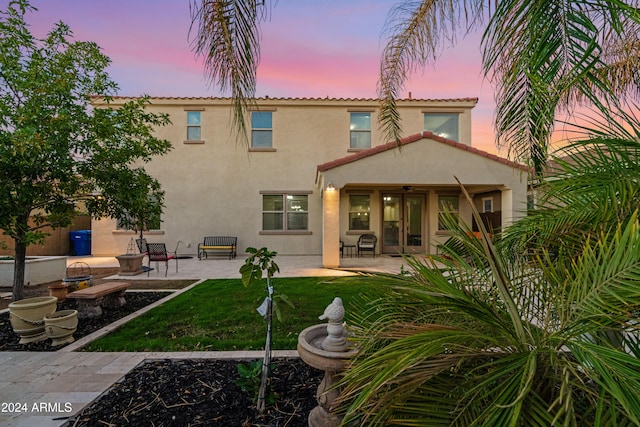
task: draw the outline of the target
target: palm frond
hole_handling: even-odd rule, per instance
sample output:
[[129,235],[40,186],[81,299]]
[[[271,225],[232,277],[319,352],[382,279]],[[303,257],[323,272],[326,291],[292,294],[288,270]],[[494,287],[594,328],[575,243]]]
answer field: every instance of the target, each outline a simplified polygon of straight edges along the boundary
[[[501,245],[513,252],[539,252],[541,248],[545,248],[556,257],[566,254],[571,258],[580,252],[589,234],[615,230],[619,223],[625,223],[640,204],[640,190],[638,184],[640,173],[640,145],[633,139],[621,139],[617,137],[597,136],[591,139],[576,142],[560,150],[550,165],[548,176],[542,187],[536,189],[540,194],[539,203],[542,207],[529,211],[527,216],[513,225],[503,233]],[[626,132],[631,134],[640,128],[634,124]]]
[[445,47],[454,44],[459,24],[464,26],[466,31],[471,29],[485,18],[485,2],[474,0],[466,0],[456,3],[448,1],[429,0],[425,1],[400,1],[389,12],[383,33],[388,38],[382,54],[377,92],[381,103],[380,107],[379,124],[383,130],[386,140],[399,142],[403,134],[395,101],[399,96],[409,75],[418,68],[423,67],[430,61],[435,61]]
[[558,2],[551,0],[539,0],[527,2],[510,0],[499,3],[483,36],[483,61],[485,72],[497,86],[496,95],[498,107],[496,117],[497,143],[502,146],[508,146],[510,155],[520,161],[531,161],[537,172],[541,173],[546,162],[547,146],[554,124],[554,116],[558,109],[571,110],[579,100],[585,99],[603,107],[600,97],[612,99],[625,93],[628,87],[611,84],[607,75],[599,71],[607,68],[603,54],[605,41],[608,46],[616,42],[633,45],[633,36],[620,22],[638,22],[637,9],[621,2],[600,1],[590,2],[589,8],[582,2]]
[[[493,246],[485,230],[481,230],[484,259],[471,264],[462,259],[438,257],[408,259],[415,274],[383,278],[381,283],[393,285],[386,298],[367,305],[356,319],[360,352],[344,375],[341,400],[347,419],[370,425],[538,425],[630,425],[638,421],[640,374],[638,352],[638,322],[635,318],[640,310],[640,236],[636,212],[614,229],[591,234],[568,262],[554,262],[545,248],[531,260],[523,263],[520,257],[504,257],[501,248]],[[476,245],[478,240],[461,228],[452,230],[452,236]]]
[[230,91],[232,100],[232,117],[237,136],[247,143],[248,139],[245,113],[255,104],[256,78],[257,67],[260,60],[260,22],[267,17],[265,1],[255,0],[193,0],[190,4],[192,24],[190,31],[197,25],[197,29],[192,44],[192,48],[198,56],[204,57],[205,74],[211,85],[218,85],[223,92]]

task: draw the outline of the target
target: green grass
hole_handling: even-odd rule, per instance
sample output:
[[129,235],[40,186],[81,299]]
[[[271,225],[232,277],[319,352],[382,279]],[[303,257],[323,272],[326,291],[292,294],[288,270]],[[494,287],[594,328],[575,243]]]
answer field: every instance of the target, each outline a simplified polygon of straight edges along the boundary
[[[264,348],[266,324],[256,310],[267,294],[264,286],[244,287],[239,279],[224,279],[207,281],[127,323],[107,336],[95,341],[84,349],[91,351],[183,351],[260,350]],[[384,295],[384,291],[372,277],[354,276],[337,278],[323,277],[275,278],[273,282],[277,294],[286,295],[296,308],[280,303],[281,321],[274,317],[273,326],[273,349],[296,349],[298,335],[304,328],[321,322],[318,317],[336,296],[340,296],[345,306],[347,322],[354,303],[363,292],[374,297]]]

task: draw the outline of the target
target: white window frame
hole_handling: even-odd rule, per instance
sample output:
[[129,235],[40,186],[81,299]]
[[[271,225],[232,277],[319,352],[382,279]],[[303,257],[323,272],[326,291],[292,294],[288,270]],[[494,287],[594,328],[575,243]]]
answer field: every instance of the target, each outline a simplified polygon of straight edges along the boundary
[[[285,233],[290,234],[309,234],[309,192],[276,192],[267,191],[261,192],[262,196],[262,215],[261,234]],[[273,214],[275,213],[282,214],[282,229],[265,229],[264,214]],[[283,210],[272,211],[264,210],[264,197],[273,197],[278,196],[282,197]],[[290,222],[289,215],[306,215],[306,228],[300,228],[290,229]],[[294,210],[290,205],[289,200],[293,200],[294,197],[305,197],[307,206],[306,210]]]
[[[431,132],[435,135],[442,137],[446,139],[451,140],[458,142],[460,141],[460,112],[442,112],[434,111],[432,112],[423,112],[423,125],[425,131]],[[453,134],[450,132],[446,132],[440,128],[431,129],[426,124],[428,116],[434,117],[447,118],[446,121],[447,122],[455,117],[456,123],[456,129]]]
[[[187,122],[186,137],[186,141],[202,141],[201,115],[201,111],[197,111],[187,110]],[[197,114],[198,120],[197,118],[197,123],[190,123],[190,115]],[[197,129],[198,131],[198,138],[190,138],[191,131]]]
[[[349,204],[348,221],[349,231],[361,231],[370,230],[370,225],[371,217],[370,219],[371,201],[371,196],[368,194],[349,194]],[[366,209],[354,209],[352,202],[352,197],[366,197],[368,200],[368,205]],[[352,216],[359,216],[366,217],[367,228],[352,228]]]
[[[251,140],[251,148],[260,150],[261,149],[273,149],[273,111],[251,111],[251,123],[252,127]],[[255,127],[253,122],[254,114],[268,114],[270,117],[271,127]],[[269,133],[270,137],[270,145],[254,145],[254,135],[257,133]]]
[[[371,126],[372,113],[368,111],[351,111],[350,114],[350,135],[349,150],[362,150],[371,148],[372,139]],[[359,129],[353,120],[356,115],[364,116],[363,115],[368,116],[369,123],[368,124],[368,128]],[[357,143],[354,147],[354,141],[358,141],[361,139],[359,137],[353,138],[357,135],[362,136],[368,136],[368,142],[365,137],[365,146],[357,146]]]
[[[482,203],[483,213],[493,213],[494,211],[493,197],[485,197],[487,198],[482,198]],[[487,211],[487,201],[489,204],[489,208]]]

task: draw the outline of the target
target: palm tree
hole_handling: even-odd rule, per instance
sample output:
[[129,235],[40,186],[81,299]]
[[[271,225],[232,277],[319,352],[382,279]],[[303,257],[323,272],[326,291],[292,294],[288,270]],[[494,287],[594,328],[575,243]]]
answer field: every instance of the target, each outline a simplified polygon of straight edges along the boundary
[[356,321],[356,341],[362,350],[343,376],[341,401],[346,415],[345,421],[370,426],[394,425],[465,426],[640,425],[640,352],[637,315],[640,305],[640,233],[637,209],[615,229],[586,237],[580,252],[571,263],[554,262],[544,247],[531,259],[521,254],[504,253],[492,243],[485,229],[481,240],[470,238],[464,228],[458,228],[453,236],[466,247],[469,260],[454,253],[422,261],[410,259],[414,274],[380,278],[393,289],[384,300],[364,301]]
[[[403,0],[396,3],[390,10],[385,27],[386,44],[382,56],[377,92],[381,101],[380,124],[388,140],[400,140],[402,132],[395,101],[399,97],[410,74],[415,70],[437,59],[442,50],[454,44],[457,37],[477,28],[484,28],[482,44],[484,74],[496,85],[497,110],[496,115],[497,144],[508,147],[510,157],[517,161],[530,162],[540,174],[545,164],[556,111],[572,112],[574,107],[584,100],[603,107],[602,98],[613,99],[627,95],[638,96],[638,67],[640,59],[640,43],[638,39],[640,17],[635,0],[629,2],[605,0],[583,1],[523,0],[505,0],[496,3],[476,0],[457,2],[428,0],[418,1]],[[262,0],[193,0],[190,4],[193,24],[197,25],[192,49],[205,58],[205,72],[210,82],[230,91],[233,100],[236,131],[246,140],[245,112],[253,103],[256,87],[256,72],[260,57],[260,24],[270,16],[271,4]]]
[[559,260],[571,262],[580,254],[585,241],[597,233],[610,233],[621,224],[626,224],[640,205],[640,189],[638,185],[640,174],[640,121],[630,114],[622,113],[619,121],[609,121],[601,114],[593,111],[589,129],[583,128],[584,135],[555,152],[545,173],[545,179],[535,191],[538,197],[537,208],[528,210],[528,215],[503,232],[501,244],[507,251],[514,253],[528,252],[535,253],[544,248]]

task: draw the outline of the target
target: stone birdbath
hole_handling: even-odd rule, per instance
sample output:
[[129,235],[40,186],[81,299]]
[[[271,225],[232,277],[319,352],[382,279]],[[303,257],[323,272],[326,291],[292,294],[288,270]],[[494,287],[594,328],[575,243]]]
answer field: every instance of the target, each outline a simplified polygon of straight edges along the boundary
[[301,359],[310,366],[324,371],[325,375],[316,393],[318,404],[309,414],[308,423],[309,427],[339,427],[343,418],[335,413],[336,408],[335,401],[340,394],[340,390],[334,387],[338,375],[345,369],[349,359],[358,352],[346,339],[346,331],[343,325],[344,311],[342,300],[337,296],[318,319],[328,319],[328,324],[318,324],[305,329],[299,334],[297,349]]

